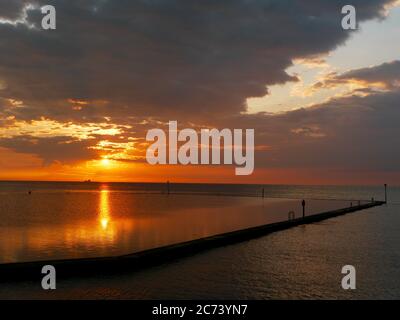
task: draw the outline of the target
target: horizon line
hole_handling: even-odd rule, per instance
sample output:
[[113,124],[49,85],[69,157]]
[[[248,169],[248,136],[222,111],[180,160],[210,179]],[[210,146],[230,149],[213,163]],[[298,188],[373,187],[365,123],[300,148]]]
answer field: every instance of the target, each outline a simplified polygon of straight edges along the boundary
[[[126,184],[165,184],[169,182],[171,184],[184,184],[223,185],[248,185],[281,186],[326,186],[351,187],[373,187],[384,186],[384,183],[380,184],[322,184],[311,184],[293,183],[289,184],[269,183],[243,183],[221,182],[175,182],[170,180],[160,181],[97,181],[88,179],[86,180],[22,180],[16,180],[0,179],[0,183],[5,182],[36,182],[59,183],[91,183],[100,184],[104,183],[115,184],[119,183]],[[396,187],[400,187],[400,185],[392,184],[394,185],[387,184],[387,186]]]

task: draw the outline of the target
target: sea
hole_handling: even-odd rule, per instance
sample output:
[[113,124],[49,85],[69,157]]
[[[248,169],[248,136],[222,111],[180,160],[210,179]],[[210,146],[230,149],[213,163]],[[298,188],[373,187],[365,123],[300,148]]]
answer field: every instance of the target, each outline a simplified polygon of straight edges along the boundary
[[[310,215],[386,198],[384,186],[322,186],[203,184],[160,183],[37,182],[4,181],[0,183],[0,263],[26,262],[54,259],[68,259],[122,255],[180,242],[273,222],[287,220],[290,212],[297,217],[302,214],[301,200],[305,200],[305,214]],[[217,248],[140,271],[126,272],[105,277],[95,276],[64,279],[57,284],[57,290],[50,292],[42,290],[39,284],[32,281],[0,284],[0,299],[182,299],[400,299],[400,187],[387,186],[387,204],[312,224],[304,225],[237,244]],[[357,289],[345,290],[341,287],[342,269],[345,265],[355,266],[357,274]]]

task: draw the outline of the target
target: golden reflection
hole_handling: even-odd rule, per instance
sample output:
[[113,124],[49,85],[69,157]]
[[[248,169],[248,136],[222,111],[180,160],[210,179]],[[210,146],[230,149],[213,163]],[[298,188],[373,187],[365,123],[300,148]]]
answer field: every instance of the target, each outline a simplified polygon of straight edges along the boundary
[[106,230],[108,226],[110,219],[110,214],[109,195],[109,190],[105,189],[102,189],[100,193],[100,205],[99,203],[100,210],[99,217],[101,226],[103,230]]

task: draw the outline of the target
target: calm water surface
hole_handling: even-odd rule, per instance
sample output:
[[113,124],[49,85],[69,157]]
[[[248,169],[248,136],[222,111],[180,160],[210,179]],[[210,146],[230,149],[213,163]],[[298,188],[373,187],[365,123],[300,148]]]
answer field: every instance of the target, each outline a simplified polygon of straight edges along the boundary
[[[313,224],[298,227],[235,245],[215,249],[167,264],[138,272],[103,278],[93,277],[64,280],[58,283],[58,289],[52,293],[41,291],[36,283],[1,284],[0,289],[0,298],[121,298],[234,299],[255,299],[362,298],[400,298],[400,188],[389,188],[389,205],[374,208]],[[117,249],[124,243],[130,244],[135,237],[126,235],[132,232],[148,234],[152,229],[146,226],[146,216],[154,215],[165,218],[149,218],[148,224],[158,224],[151,237],[143,241],[136,235],[136,244],[145,241],[147,246],[182,239],[171,238],[176,230],[189,237],[217,232],[225,228],[236,228],[246,223],[250,224],[262,222],[272,217],[269,205],[276,205],[286,211],[287,206],[298,205],[298,200],[268,199],[267,205],[257,198],[229,197],[204,196],[161,195],[114,193],[112,185],[108,192],[97,191],[88,196],[88,192],[43,191],[41,200],[27,200],[42,204],[28,223],[40,229],[41,220],[40,213],[51,203],[60,210],[53,211],[54,218],[49,220],[49,226],[53,222],[54,234],[70,234],[61,242],[82,243],[76,247],[83,252],[92,252],[87,246],[91,242],[100,243],[105,240],[100,234],[111,226],[127,219],[132,222],[123,222],[127,231],[121,231],[118,226],[115,234],[109,234],[106,238],[116,237]],[[278,193],[283,197],[322,199],[356,199],[383,198],[382,187],[277,187],[269,186],[269,194]],[[3,221],[1,226],[1,248],[2,256],[6,255],[4,241],[9,241],[12,247],[19,247],[14,243],[20,241],[19,252],[8,253],[8,260],[23,257],[29,252],[39,253],[47,244],[41,244],[40,230],[33,236],[26,231],[15,231],[20,227],[26,230],[26,221],[22,218],[15,217],[7,222],[16,230],[7,231],[7,226]],[[345,291],[341,289],[341,266],[351,264],[357,268],[357,291]],[[3,189],[2,209],[6,201],[12,207],[26,206],[12,199],[16,195],[26,193],[15,190],[13,195]],[[79,210],[66,220],[59,218],[75,210],[63,210],[65,202],[71,203],[71,193],[75,201],[69,208],[86,206],[87,210]],[[108,222],[102,221],[101,201],[108,202],[110,216]],[[67,221],[79,220],[79,224],[71,223],[71,231],[65,233]],[[50,197],[52,193],[63,193],[64,201]],[[55,243],[48,255],[56,254],[59,243]],[[247,187],[247,192],[257,193],[259,186]],[[182,226],[178,222],[184,215],[188,216]],[[108,201],[101,200],[103,193],[107,193]],[[39,190],[33,192],[31,196],[40,197]],[[83,226],[79,233],[75,230],[77,225]],[[157,208],[149,214],[149,207]],[[104,253],[112,252],[112,245]],[[315,201],[316,208],[323,202]],[[233,193],[226,189],[216,191]],[[175,226],[167,232],[174,220]],[[328,201],[331,205],[342,202]],[[234,213],[226,219],[227,212]],[[50,218],[51,213],[41,213]],[[128,218],[132,214],[136,215],[134,219]],[[58,238],[58,235],[43,238]],[[5,237],[3,232],[12,233]],[[88,243],[84,239],[93,239]]]
[[[287,220],[289,211],[293,211],[297,217],[302,214],[301,201],[297,199],[274,198],[248,197],[233,196],[239,194],[240,189],[234,190],[216,190],[211,194],[210,190],[186,190],[185,194],[172,194],[160,193],[162,189],[160,185],[144,186],[141,190],[137,185],[107,184],[35,184],[11,183],[2,185],[0,193],[0,263],[18,262],[40,260],[106,256],[127,254],[157,247],[268,223]],[[350,206],[352,201],[307,199],[307,214],[313,214]],[[219,193],[230,194],[226,196],[214,195]],[[200,191],[200,195],[193,194]]]

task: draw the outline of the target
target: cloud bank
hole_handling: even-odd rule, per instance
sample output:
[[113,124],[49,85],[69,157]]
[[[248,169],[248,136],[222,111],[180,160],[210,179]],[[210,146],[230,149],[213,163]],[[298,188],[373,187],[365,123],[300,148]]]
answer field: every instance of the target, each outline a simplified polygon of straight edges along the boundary
[[[56,0],[51,2],[57,9],[57,31],[40,30],[41,13],[39,7],[48,1],[15,1],[0,2],[0,145],[16,151],[39,155],[45,163],[78,161],[93,158],[101,142],[105,145],[125,144],[141,154],[146,130],[172,119],[193,127],[212,126],[256,129],[256,167],[341,167],[350,169],[362,167],[383,170],[395,170],[400,154],[393,147],[400,135],[394,121],[399,118],[399,60],[378,66],[350,71],[340,75],[336,74],[315,86],[321,88],[352,81],[382,84],[386,92],[368,92],[367,96],[352,95],[335,99],[323,104],[274,116],[265,113],[246,115],[246,98],[266,96],[269,86],[299,80],[285,72],[294,59],[305,59],[329,53],[350,38],[351,33],[340,28],[341,8],[348,3],[343,0],[284,1],[280,0],[144,0],[128,1],[86,0]],[[72,124],[86,128],[95,125],[118,128],[119,132],[89,132],[85,140],[67,131],[51,129],[48,137],[38,134],[39,129],[25,130],[32,122],[51,121],[65,128]],[[359,21],[384,18],[384,9],[393,0],[353,0]],[[12,135],[10,127],[20,132]],[[114,157],[121,158],[121,154],[116,152]],[[18,20],[25,13],[25,21]]]

